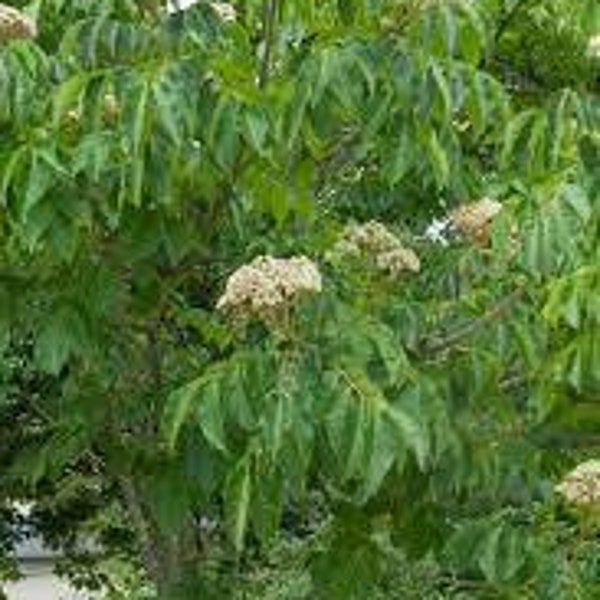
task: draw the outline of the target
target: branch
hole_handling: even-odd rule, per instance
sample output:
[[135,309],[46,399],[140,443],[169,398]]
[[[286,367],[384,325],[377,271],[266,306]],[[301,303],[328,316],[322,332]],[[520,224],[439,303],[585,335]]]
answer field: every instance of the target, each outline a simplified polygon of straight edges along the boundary
[[433,336],[424,340],[421,345],[422,349],[428,353],[437,353],[445,350],[455,345],[465,338],[470,336],[491,322],[504,315],[524,293],[524,288],[519,288],[503,298],[495,305],[486,311],[483,316],[470,321],[444,337]]
[[575,450],[600,448],[600,434],[590,432],[572,431],[562,430],[558,428],[547,427],[531,432],[526,436],[530,442],[542,449],[559,450]]
[[486,581],[473,579],[461,578],[451,575],[447,575],[443,574],[438,577],[436,582],[438,587],[445,590],[449,590],[453,592],[459,592],[480,591],[489,589],[489,585]]
[[160,316],[159,321],[156,323],[149,325],[147,330],[148,350],[148,358],[151,375],[154,385],[157,395],[162,389],[163,383],[161,353],[159,346],[157,330],[160,324]]
[[258,84],[260,88],[264,88],[268,80],[270,68],[272,49],[274,43],[275,23],[277,12],[277,4],[278,0],[263,0],[263,20],[264,42],[264,52],[261,63]]
[[161,558],[158,549],[153,542],[151,532],[143,511],[137,490],[131,478],[124,476],[118,476],[118,482],[121,493],[134,530],[137,535],[147,572],[151,578],[161,571]]

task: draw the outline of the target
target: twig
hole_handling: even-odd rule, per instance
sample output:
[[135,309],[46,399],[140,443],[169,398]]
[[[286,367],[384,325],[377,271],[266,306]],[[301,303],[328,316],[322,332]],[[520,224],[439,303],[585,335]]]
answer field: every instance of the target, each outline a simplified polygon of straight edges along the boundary
[[460,578],[450,575],[442,575],[436,579],[438,587],[455,592],[481,590],[489,589],[489,584],[483,580],[479,580]]
[[453,332],[444,337],[433,336],[422,341],[421,348],[428,353],[436,353],[447,349],[453,346],[465,338],[470,336],[477,331],[492,321],[503,315],[517,300],[521,298],[524,292],[523,288],[519,288],[502,299],[479,318],[471,320],[466,324],[458,328]]
[[150,529],[143,511],[136,487],[130,477],[123,475],[118,477],[118,482],[122,496],[134,530],[136,532],[144,560],[145,566],[150,576],[156,576],[160,571],[161,560],[157,549],[153,543]]
[[259,79],[258,83],[260,88],[264,88],[268,81],[275,30],[275,23],[277,12],[277,4],[278,0],[263,0],[263,20],[264,42],[264,51],[260,68]]

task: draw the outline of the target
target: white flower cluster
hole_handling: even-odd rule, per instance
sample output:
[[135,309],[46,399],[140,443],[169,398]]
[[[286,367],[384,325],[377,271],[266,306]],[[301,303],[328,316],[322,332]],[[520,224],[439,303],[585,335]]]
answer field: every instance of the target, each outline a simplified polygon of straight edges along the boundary
[[[227,2],[208,2],[209,5],[224,22],[231,22],[235,20],[237,15],[235,6]],[[184,11],[199,3],[200,0],[168,0],[166,8],[168,14],[174,14],[180,11]]]
[[556,486],[556,491],[564,497],[566,501],[580,507],[596,507],[600,508],[600,460],[592,459],[579,465],[572,471],[565,476],[561,483]]
[[434,243],[438,243],[444,246],[449,246],[449,241],[446,236],[450,223],[448,217],[443,219],[433,219],[428,226],[423,237],[428,240]]
[[489,242],[490,232],[490,227],[494,217],[502,210],[502,204],[488,197],[484,197],[478,201],[466,204],[455,209],[449,213],[448,218],[451,226],[466,238],[475,243],[481,245],[485,245]]
[[10,6],[0,3],[0,44],[20,39],[32,39],[36,37],[37,33],[37,29],[35,21],[20,11]]
[[254,317],[269,319],[276,317],[283,311],[297,303],[299,299],[310,294],[319,293],[322,289],[321,275],[315,264],[304,256],[282,259],[269,256],[259,256],[249,264],[240,267],[228,278],[224,294],[218,299],[217,308],[242,320]]
[[404,246],[400,240],[381,223],[377,221],[370,221],[366,223],[348,227],[341,238],[334,247],[331,256],[334,260],[349,257],[362,257],[371,260],[377,269],[393,277],[397,277],[403,272],[407,271],[416,272],[420,271],[420,260],[413,250]]
[[587,49],[587,53],[589,57],[595,59],[600,60],[600,33],[591,37],[588,41]]
[[237,14],[235,6],[229,3],[225,2],[211,2],[210,5],[211,7],[224,22],[232,22],[236,20]]

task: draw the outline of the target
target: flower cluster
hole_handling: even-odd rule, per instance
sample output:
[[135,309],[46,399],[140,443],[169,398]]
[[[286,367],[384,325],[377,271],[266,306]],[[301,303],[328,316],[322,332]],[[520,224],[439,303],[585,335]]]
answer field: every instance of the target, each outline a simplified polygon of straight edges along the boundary
[[37,29],[35,21],[20,11],[12,7],[0,3],[0,44],[9,42],[14,40],[25,39],[32,39],[36,37],[37,33]]
[[449,241],[447,237],[448,229],[450,225],[450,221],[447,217],[443,219],[433,219],[427,227],[424,233],[423,237],[431,242],[447,246],[449,245]]
[[351,226],[347,228],[342,237],[335,245],[331,254],[332,259],[343,259],[349,257],[359,257],[369,259],[378,270],[395,278],[405,271],[418,272],[420,269],[420,260],[414,251],[404,246],[400,240],[381,223],[376,221],[370,221],[364,224]]
[[490,227],[494,217],[502,210],[502,205],[498,202],[485,196],[480,200],[461,206],[449,213],[448,218],[451,226],[466,238],[479,245],[487,245],[490,237]]
[[231,22],[235,21],[237,16],[237,12],[235,6],[230,3],[224,2],[211,2],[210,5],[211,7],[224,22]]
[[587,53],[589,57],[595,59],[600,60],[600,33],[591,37],[588,41],[587,49]]
[[556,491],[564,497],[566,501],[580,507],[600,507],[600,460],[589,460],[579,465],[572,471],[565,476],[561,483],[556,486]]
[[259,256],[249,264],[240,267],[229,277],[224,294],[218,300],[216,308],[232,315],[239,319],[245,320],[255,317],[268,320],[276,317],[295,304],[304,296],[320,292],[322,288],[321,276],[315,264],[304,256],[282,259],[269,256]]
[[[224,22],[231,22],[235,20],[237,16],[236,9],[234,5],[228,2],[219,1],[217,2],[208,2],[208,4]],[[181,11],[184,11],[199,3],[200,0],[168,0],[166,8],[168,14],[175,14]]]

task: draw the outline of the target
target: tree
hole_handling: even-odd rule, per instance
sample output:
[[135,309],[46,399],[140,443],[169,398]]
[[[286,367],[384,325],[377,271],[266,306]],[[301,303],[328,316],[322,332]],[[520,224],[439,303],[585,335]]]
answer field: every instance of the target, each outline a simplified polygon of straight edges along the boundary
[[316,597],[367,598],[385,579],[398,547],[413,561],[430,554],[435,557],[437,589],[498,597],[512,593],[536,597],[593,596],[598,587],[588,569],[599,549],[588,529],[562,516],[551,485],[577,460],[597,453],[600,386],[599,286],[598,61],[587,48],[598,24],[595,3],[481,1],[262,2],[200,3],[184,11],[166,11],[159,2],[45,0],[23,8],[37,23],[37,39],[32,28],[8,28],[0,53],[0,172],[0,330],[16,365],[5,376],[3,429],[10,432],[2,497],[36,500],[38,524],[52,540],[78,554],[81,530],[147,573],[161,598],[232,596],[253,555],[267,550],[281,531],[319,531],[308,561]]

